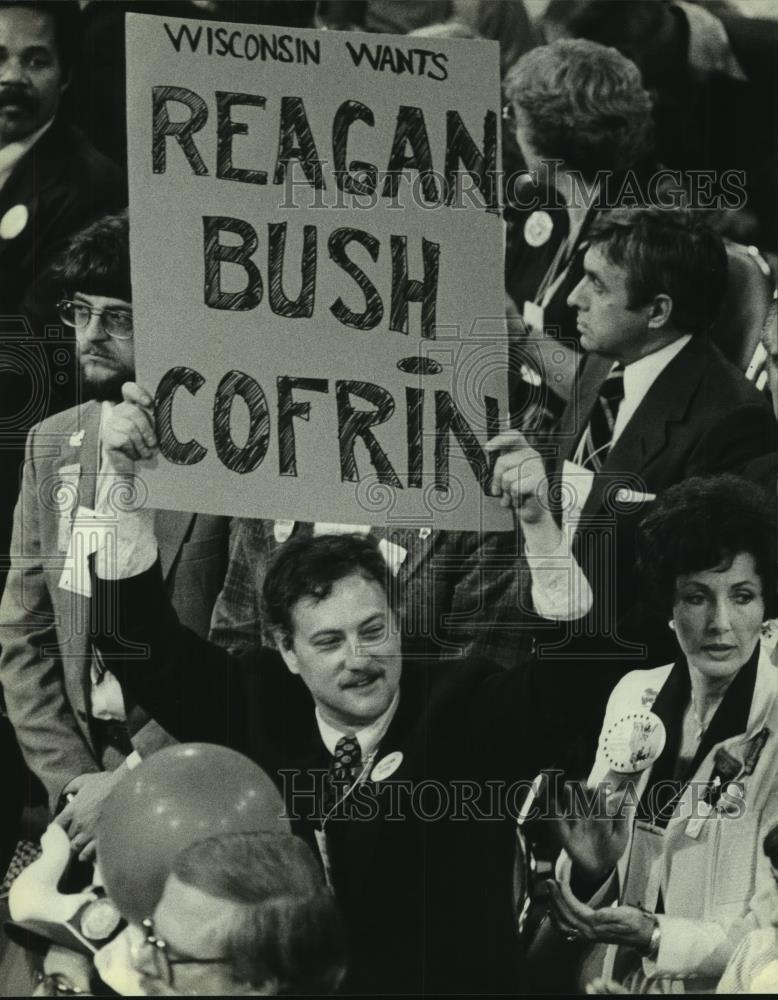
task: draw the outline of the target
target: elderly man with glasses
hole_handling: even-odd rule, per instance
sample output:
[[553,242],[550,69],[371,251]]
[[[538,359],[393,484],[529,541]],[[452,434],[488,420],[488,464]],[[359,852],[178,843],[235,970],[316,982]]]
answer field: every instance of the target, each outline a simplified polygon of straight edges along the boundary
[[[95,531],[110,526],[114,499],[102,447],[101,426],[120,396],[121,384],[134,376],[134,352],[127,217],[102,218],[75,237],[54,268],[61,320],[75,329],[85,403],[44,420],[29,433],[20,495],[15,512],[10,571],[0,610],[0,678],[10,719],[28,766],[45,786],[52,814],[57,814],[71,836],[72,848],[86,858],[91,854],[94,825],[103,799],[123,771],[139,758],[172,741],[165,731],[133,705],[125,705],[118,683],[100,662],[88,639],[89,590],[85,558]],[[166,585],[182,622],[204,636],[226,567],[228,519],[161,510],[155,514],[156,533],[162,547]]]

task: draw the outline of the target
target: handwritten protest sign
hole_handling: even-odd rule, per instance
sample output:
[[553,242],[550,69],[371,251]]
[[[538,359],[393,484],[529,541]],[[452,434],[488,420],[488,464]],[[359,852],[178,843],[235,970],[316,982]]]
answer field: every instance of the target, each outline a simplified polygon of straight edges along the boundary
[[211,513],[364,523],[401,519],[450,529],[506,528],[511,517],[488,493],[491,459],[482,446],[507,417],[507,366],[503,311],[503,231],[498,202],[499,118],[498,50],[495,43],[281,29],[130,15],[128,19],[128,117],[131,241],[138,380],[154,394],[162,456],[144,471],[152,505]]

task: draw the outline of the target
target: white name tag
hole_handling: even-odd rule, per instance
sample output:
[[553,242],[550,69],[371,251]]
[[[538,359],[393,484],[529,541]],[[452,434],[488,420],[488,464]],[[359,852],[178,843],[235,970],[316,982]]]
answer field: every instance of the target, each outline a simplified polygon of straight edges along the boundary
[[88,557],[97,550],[110,527],[115,527],[115,522],[111,523],[104,517],[99,517],[93,510],[79,506],[72,521],[69,544],[58,586],[62,589],[89,598],[91,594]]
[[563,473],[564,495],[562,516],[565,522],[573,526],[579,521],[593,485],[594,472],[576,463],[565,460],[563,466]]

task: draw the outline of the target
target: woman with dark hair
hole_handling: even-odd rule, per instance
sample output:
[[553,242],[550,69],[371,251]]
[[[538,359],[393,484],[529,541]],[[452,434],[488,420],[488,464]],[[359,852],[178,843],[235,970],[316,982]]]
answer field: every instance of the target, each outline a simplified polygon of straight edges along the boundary
[[628,673],[611,693],[589,782],[595,807],[586,814],[571,808],[557,826],[564,851],[550,893],[552,920],[572,961],[579,957],[579,987],[601,974],[639,989],[647,981],[662,992],[712,992],[733,952],[747,932],[769,924],[776,892],[769,862],[760,849],[766,833],[778,822],[778,672],[759,645],[763,620],[776,612],[776,513],[766,496],[751,484],[731,476],[691,479],[666,491],[641,526],[641,561],[651,595],[667,612],[680,649],[675,664]]
[[[599,207],[611,207],[620,200],[620,189],[628,172],[646,160],[651,147],[651,102],[635,65],[615,50],[586,40],[562,40],[533,49],[522,56],[506,75],[504,87],[508,103],[505,110],[527,169],[506,179],[508,242],[506,258],[506,289],[521,314],[533,342],[532,356],[522,358],[525,369],[515,387],[514,411],[526,409],[527,397],[536,398],[540,380],[547,381],[544,404],[551,417],[559,415],[579,358],[574,347],[561,362],[559,339],[577,341],[575,309],[567,305],[567,297],[583,276],[582,253],[588,229]],[[534,413],[527,411],[519,424],[530,428]],[[550,371],[564,380],[551,379]]]

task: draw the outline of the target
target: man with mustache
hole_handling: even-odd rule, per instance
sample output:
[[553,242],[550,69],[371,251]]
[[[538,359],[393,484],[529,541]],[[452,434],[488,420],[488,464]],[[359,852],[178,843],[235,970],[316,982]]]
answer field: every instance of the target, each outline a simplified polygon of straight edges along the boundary
[[[126,691],[178,738],[229,745],[258,762],[283,793],[294,832],[315,847],[342,909],[351,943],[346,992],[360,994],[511,994],[521,987],[521,966],[517,903],[522,894],[513,884],[517,837],[516,819],[540,763],[549,759],[548,734],[534,731],[528,706],[534,702],[527,671],[508,671],[478,658],[443,664],[402,663],[398,610],[403,599],[374,537],[343,534],[293,537],[278,550],[263,585],[264,618],[278,649],[255,647],[235,657],[181,627],[163,592],[153,528],[145,511],[122,511],[117,520],[117,561],[101,545],[96,551],[92,604],[93,638],[104,662],[116,673]],[[512,447],[495,464],[494,491],[515,506],[534,551],[559,551],[560,531],[550,515],[543,464],[537,453],[511,436],[494,443],[494,448]],[[114,473],[133,483],[135,461],[153,457],[158,451],[150,395],[133,383],[123,386],[124,399],[104,431]],[[127,643],[147,649],[147,656],[130,660],[126,655]],[[118,613],[111,628],[105,612]]]
[[[109,523],[113,506],[123,499],[112,491],[104,449],[104,425],[121,396],[120,386],[135,373],[127,217],[104,217],[76,236],[53,272],[62,297],[58,305],[63,322],[75,328],[84,389],[91,401],[45,419],[29,433],[20,497],[16,508],[8,582],[0,607],[0,674],[9,716],[29,768],[44,784],[52,815],[63,809],[58,818],[71,836],[72,849],[83,857],[91,855],[94,827],[102,800],[132,761],[170,742],[172,738],[135,706],[125,701],[116,681],[104,667],[88,639],[88,589],[84,558],[98,525]],[[226,565],[227,519],[181,512],[152,512],[164,566],[165,586],[182,622],[205,635]]]
[[[0,461],[0,552],[8,552],[13,508],[17,498],[24,437],[34,422],[76,402],[78,385],[70,370],[31,340],[30,324],[38,336],[57,319],[46,278],[47,266],[73,234],[100,215],[121,209],[125,203],[120,169],[100,153],[69,122],[61,103],[71,80],[79,30],[79,10],[76,1],[4,2],[0,2],[0,317],[5,335],[0,343],[0,426],[10,432],[4,441]],[[0,593],[4,584],[6,565],[0,568]],[[58,356],[68,358],[61,343],[56,344]]]

